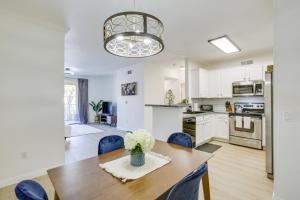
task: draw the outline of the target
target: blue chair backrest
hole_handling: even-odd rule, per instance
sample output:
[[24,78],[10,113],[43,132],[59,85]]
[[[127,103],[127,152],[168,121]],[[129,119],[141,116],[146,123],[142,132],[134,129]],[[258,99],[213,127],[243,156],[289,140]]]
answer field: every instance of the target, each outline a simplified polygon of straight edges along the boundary
[[185,133],[177,132],[179,133],[174,133],[171,135],[169,137],[167,141],[169,143],[180,145],[186,147],[192,148],[193,146],[192,140],[191,136]]
[[174,186],[172,188],[169,193],[167,197],[167,200],[198,200],[199,196],[199,186],[201,177],[207,172],[207,164],[202,164],[195,170],[184,178]]
[[106,153],[122,148],[124,148],[124,140],[121,136],[115,135],[110,135],[112,136],[107,136],[103,138],[99,141],[98,151],[98,155]]
[[35,181],[31,180],[24,180],[16,185],[15,190],[16,197],[20,200],[48,200],[48,198],[47,194],[41,185]]

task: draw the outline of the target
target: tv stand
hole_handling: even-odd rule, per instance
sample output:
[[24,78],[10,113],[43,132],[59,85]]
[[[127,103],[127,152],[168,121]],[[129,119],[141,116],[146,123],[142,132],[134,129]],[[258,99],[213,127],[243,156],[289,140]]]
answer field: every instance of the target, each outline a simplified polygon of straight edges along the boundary
[[100,124],[106,124],[112,126],[116,126],[117,124],[117,116],[106,114],[100,114]]

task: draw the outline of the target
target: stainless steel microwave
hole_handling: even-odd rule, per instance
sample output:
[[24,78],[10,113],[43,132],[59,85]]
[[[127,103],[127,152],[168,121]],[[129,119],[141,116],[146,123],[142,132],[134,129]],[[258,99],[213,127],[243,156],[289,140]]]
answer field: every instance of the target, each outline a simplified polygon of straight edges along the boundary
[[252,96],[264,96],[264,81],[262,80],[259,80],[255,81],[247,81],[233,82],[232,87],[232,96],[235,97]]

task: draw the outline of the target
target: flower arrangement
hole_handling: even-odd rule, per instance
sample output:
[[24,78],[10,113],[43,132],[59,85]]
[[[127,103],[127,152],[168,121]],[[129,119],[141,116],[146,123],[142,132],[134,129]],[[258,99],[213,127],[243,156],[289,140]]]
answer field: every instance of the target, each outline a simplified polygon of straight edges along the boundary
[[150,133],[145,130],[141,129],[131,133],[127,133],[125,136],[124,141],[125,145],[125,149],[129,150],[131,154],[131,164],[135,166],[140,166],[144,164],[144,154],[152,149],[155,143],[155,140],[151,133]]
[[140,151],[145,153],[146,152],[150,151],[153,147],[155,143],[154,137],[153,137],[151,133],[150,133],[145,130],[141,129],[131,133],[127,133],[125,136],[125,149],[128,149],[131,153],[132,154],[136,153]]

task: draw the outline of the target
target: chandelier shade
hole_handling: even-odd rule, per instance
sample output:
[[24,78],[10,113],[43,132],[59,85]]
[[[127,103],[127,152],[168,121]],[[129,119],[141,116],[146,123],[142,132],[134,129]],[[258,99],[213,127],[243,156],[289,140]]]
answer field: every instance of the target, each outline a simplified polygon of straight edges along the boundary
[[165,48],[163,43],[162,36],[164,29],[162,22],[157,18],[151,15],[144,13],[131,11],[133,12],[124,12],[115,14],[110,17],[105,21],[103,26],[104,40],[104,46],[105,50],[112,54],[123,57],[130,57],[135,58],[146,57],[158,54]]

